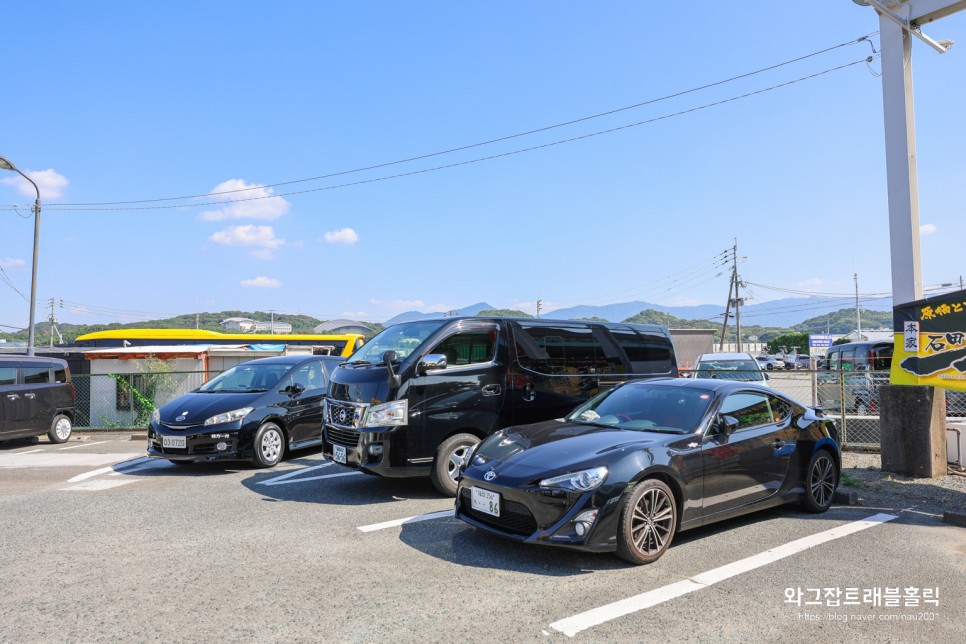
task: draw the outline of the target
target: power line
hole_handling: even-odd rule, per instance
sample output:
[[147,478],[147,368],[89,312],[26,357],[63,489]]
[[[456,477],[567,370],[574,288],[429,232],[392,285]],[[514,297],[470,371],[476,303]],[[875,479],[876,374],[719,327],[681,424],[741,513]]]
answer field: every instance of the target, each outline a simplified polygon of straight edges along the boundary
[[[344,183],[283,193],[217,201],[209,201],[190,204],[177,204],[157,206],[88,207],[95,204],[49,204],[48,209],[66,211],[112,211],[165,210],[181,208],[196,208],[241,203],[247,201],[258,201],[352,187],[460,167],[545,149],[651,124],[719,106],[780,89],[864,63],[868,62],[875,57],[871,56],[864,59],[833,67],[788,81],[721,100],[631,123],[590,133],[510,151],[448,164]],[[163,201],[185,199],[190,197],[173,197],[169,198],[122,202],[102,202],[117,204],[153,203]],[[357,172],[353,170],[327,176],[335,176]],[[198,197],[205,197],[223,193],[209,193]],[[376,168],[403,162],[391,162]],[[307,179],[285,183],[293,183],[313,180]],[[254,186],[259,190],[268,186]],[[286,184],[271,184],[275,186]]]
[[[403,164],[476,148],[544,132],[616,114],[680,97],[754,76],[786,66],[845,47],[862,43],[879,32],[875,31],[861,37],[801,56],[728,78],[645,101],[566,121],[488,140],[397,160],[311,177],[243,188],[200,194],[170,197],[125,201],[56,204],[72,210],[76,206],[110,206],[160,202],[202,198],[276,187],[321,180]],[[193,204],[187,207],[213,204]],[[871,58],[866,58],[863,62],[871,62]],[[873,53],[877,53],[873,45]]]

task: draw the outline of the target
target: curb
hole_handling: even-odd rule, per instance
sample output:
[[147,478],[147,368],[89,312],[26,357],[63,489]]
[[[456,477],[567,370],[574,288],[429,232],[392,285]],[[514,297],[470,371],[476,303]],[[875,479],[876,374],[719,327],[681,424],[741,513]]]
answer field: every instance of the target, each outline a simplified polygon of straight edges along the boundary
[[833,502],[840,505],[856,506],[860,505],[860,499],[857,491],[849,488],[838,488],[833,495]]

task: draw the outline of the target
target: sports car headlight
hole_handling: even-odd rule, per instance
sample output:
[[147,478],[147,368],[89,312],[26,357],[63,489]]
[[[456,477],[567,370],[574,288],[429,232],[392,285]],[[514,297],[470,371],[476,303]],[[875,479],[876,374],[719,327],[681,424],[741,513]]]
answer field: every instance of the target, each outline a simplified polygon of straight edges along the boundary
[[591,491],[599,487],[604,481],[608,473],[607,467],[602,466],[595,468],[579,471],[542,480],[539,484],[540,487],[555,488],[559,488],[583,492]]
[[255,409],[252,407],[246,407],[215,415],[205,420],[204,424],[205,426],[230,422],[242,419]]
[[397,426],[406,425],[408,422],[408,399],[370,406],[366,415],[364,427]]
[[160,422],[160,413],[159,409],[156,408],[152,413],[150,418],[150,422],[155,424],[159,424]]

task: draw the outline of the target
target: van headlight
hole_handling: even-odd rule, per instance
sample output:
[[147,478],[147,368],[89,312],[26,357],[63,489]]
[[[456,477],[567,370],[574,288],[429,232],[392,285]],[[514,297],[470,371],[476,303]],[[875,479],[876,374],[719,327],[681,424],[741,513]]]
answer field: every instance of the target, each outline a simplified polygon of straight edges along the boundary
[[604,481],[608,473],[608,467],[602,466],[585,470],[570,473],[546,479],[540,481],[539,487],[554,488],[584,492],[592,491],[600,486]]
[[364,424],[365,427],[396,426],[400,426],[408,424],[408,399],[403,399],[370,407],[367,412]]
[[236,421],[245,418],[249,413],[253,411],[254,407],[246,407],[215,415],[205,420],[204,424],[205,426]]

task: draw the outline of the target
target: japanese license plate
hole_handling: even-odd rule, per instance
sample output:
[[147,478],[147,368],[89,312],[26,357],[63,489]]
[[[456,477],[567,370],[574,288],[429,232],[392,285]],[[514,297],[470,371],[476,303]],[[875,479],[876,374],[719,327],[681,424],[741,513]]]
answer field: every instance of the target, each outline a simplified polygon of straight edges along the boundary
[[333,460],[338,463],[344,464],[347,462],[346,451],[346,447],[338,445],[333,445]]
[[495,492],[475,487],[471,487],[471,505],[473,509],[496,517],[500,517],[500,494]]
[[162,436],[162,447],[167,448],[186,449],[186,436]]

